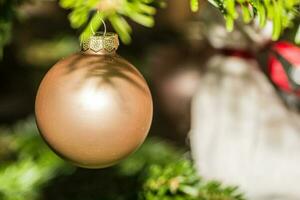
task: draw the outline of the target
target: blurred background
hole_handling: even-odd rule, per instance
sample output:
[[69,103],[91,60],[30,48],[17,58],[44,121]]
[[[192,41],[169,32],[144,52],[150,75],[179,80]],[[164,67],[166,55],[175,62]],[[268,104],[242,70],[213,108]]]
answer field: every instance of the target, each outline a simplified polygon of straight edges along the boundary
[[[274,42],[273,22],[266,20],[264,28],[259,27],[259,22],[255,19],[248,24],[238,17],[232,32],[226,31],[226,23],[221,12],[206,1],[199,1],[200,9],[192,13],[189,1],[177,0],[167,1],[158,6],[151,1],[156,9],[154,18],[155,26],[149,27],[141,25],[125,17],[132,29],[131,42],[125,34],[121,35],[122,42],[117,53],[135,65],[144,76],[148,83],[153,96],[154,106],[153,123],[148,137],[140,149],[128,158],[115,166],[106,169],[92,170],[78,168],[57,157],[45,144],[40,137],[35,124],[34,113],[35,96],[40,82],[48,70],[59,60],[80,50],[79,36],[85,30],[72,28],[72,18],[70,23],[70,10],[53,0],[40,0],[18,1],[0,0],[0,46],[1,50],[0,69],[0,200],[51,200],[142,199],[213,199],[217,200],[234,199],[300,199],[300,189],[298,185],[300,161],[300,123],[299,119],[300,51],[294,40],[299,23],[298,10],[300,3],[296,1],[291,2],[296,14],[293,18],[295,26],[289,25],[289,29],[280,31],[281,35],[279,41]],[[115,31],[115,27],[107,20],[108,31]]]

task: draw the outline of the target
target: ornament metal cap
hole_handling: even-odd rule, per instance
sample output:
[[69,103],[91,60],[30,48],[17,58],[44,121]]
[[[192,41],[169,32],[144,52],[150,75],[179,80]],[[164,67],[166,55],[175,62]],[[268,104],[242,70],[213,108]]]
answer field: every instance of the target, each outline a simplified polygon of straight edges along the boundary
[[82,41],[82,47],[81,47],[83,52],[89,54],[109,54],[113,53],[118,49],[119,43],[118,35],[116,33],[108,32],[99,32],[89,38],[89,39]]

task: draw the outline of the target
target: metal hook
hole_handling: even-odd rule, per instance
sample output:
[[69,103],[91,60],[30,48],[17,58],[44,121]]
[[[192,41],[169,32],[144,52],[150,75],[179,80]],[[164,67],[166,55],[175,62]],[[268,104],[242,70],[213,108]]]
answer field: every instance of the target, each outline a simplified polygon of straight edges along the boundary
[[[103,36],[105,37],[107,30],[107,28],[105,22],[101,17],[100,19],[104,27],[104,31]],[[90,24],[90,28],[92,32],[93,35],[97,34],[96,33],[94,30],[92,22]],[[97,15],[99,15],[100,14],[99,9],[96,14]]]

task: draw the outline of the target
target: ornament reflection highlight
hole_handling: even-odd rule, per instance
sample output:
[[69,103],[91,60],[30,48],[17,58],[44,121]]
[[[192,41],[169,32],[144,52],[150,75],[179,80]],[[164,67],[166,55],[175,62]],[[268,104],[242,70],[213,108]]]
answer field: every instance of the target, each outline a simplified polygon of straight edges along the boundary
[[107,108],[107,106],[111,105],[112,99],[112,94],[111,94],[103,88],[101,89],[93,87],[92,86],[91,84],[87,84],[80,92],[79,99],[80,106],[85,109],[88,110],[96,110],[94,109],[101,110]]

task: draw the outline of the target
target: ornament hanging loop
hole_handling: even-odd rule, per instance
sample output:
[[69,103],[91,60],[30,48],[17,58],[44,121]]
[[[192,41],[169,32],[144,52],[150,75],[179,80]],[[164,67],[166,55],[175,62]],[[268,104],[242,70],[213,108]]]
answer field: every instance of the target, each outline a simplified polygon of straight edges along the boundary
[[97,11],[96,16],[96,20],[98,17],[100,22],[100,19],[104,27],[104,32],[96,32],[93,26],[93,19],[90,23],[90,30],[92,34],[88,39],[82,41],[82,46],[81,44],[82,50],[83,52],[89,54],[113,54],[117,49],[119,45],[118,35],[114,33],[107,32],[107,28],[105,22],[102,18],[99,11]]
[[[105,21],[101,18],[103,17],[99,17],[99,18],[101,21],[103,25],[104,29],[103,35],[105,38],[107,30],[107,29]],[[92,21],[90,24],[90,28],[93,35],[93,36],[97,34],[96,33],[93,26],[93,25]],[[100,12],[101,11],[97,10],[96,16],[100,16]]]

